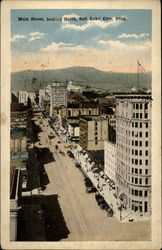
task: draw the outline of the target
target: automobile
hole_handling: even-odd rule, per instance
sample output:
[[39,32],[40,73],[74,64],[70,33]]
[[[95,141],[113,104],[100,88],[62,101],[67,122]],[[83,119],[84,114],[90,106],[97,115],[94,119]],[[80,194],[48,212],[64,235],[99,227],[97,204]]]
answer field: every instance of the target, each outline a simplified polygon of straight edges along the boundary
[[79,168],[81,167],[79,163],[75,163],[75,166]]
[[86,187],[86,192],[89,193],[96,192],[96,188],[93,186],[88,186],[90,187]]
[[72,158],[74,158],[74,156],[71,151],[67,151],[67,155]]
[[91,171],[94,173],[99,173],[101,170],[97,168]]

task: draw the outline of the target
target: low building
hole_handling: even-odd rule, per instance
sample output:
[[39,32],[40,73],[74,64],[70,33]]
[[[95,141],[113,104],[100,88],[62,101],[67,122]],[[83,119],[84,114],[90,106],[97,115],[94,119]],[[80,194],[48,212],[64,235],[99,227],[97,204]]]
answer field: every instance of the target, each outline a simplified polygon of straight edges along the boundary
[[99,114],[99,110],[98,107],[94,108],[68,108],[62,107],[58,109],[58,115],[61,117],[79,116],[82,115],[80,116],[87,115],[97,115]]
[[103,150],[104,148],[104,140],[108,139],[108,120],[100,116],[81,116],[79,119],[80,132],[79,139],[79,143],[82,148],[86,150]]
[[107,140],[105,140],[104,145],[104,172],[114,183],[115,185],[116,181],[116,166],[117,162],[116,153],[116,144],[114,144]]

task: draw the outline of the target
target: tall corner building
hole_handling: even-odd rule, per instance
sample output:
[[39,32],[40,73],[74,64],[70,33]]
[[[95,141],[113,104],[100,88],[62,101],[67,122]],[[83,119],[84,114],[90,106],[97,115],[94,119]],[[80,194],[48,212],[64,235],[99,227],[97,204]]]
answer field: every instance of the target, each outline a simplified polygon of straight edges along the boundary
[[50,110],[50,115],[51,117],[53,113],[53,109],[56,107],[64,106],[67,107],[67,87],[63,84],[59,83],[61,82],[55,81],[57,82],[52,83],[51,88],[51,93]]
[[132,212],[138,212],[143,215],[150,214],[151,212],[151,104],[151,94],[145,93],[120,93],[116,95],[116,135],[117,157],[116,180],[116,188],[117,196],[123,203],[126,209],[130,210]]

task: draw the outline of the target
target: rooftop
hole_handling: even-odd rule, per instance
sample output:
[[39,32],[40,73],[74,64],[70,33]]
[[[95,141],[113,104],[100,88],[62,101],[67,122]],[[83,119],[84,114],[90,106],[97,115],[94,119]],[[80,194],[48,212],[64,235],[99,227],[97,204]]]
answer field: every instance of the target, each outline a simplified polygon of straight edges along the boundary
[[104,118],[105,117],[97,116],[80,116],[80,118],[88,121],[99,121],[108,120]]
[[137,91],[139,92],[126,92],[128,93],[124,92],[114,93],[114,94],[117,99],[120,98],[118,99],[129,98],[138,98],[138,99],[140,98],[151,99],[151,93],[144,92],[140,91]]

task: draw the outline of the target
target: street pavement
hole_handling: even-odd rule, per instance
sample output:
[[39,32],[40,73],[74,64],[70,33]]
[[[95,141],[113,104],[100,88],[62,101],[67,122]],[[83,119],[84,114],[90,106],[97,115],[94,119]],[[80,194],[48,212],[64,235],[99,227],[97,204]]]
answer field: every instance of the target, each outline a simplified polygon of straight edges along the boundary
[[[114,217],[107,217],[107,214],[105,210],[101,210],[96,201],[94,193],[87,194],[84,182],[84,178],[83,174],[79,169],[75,167],[75,159],[69,157],[66,152],[70,149],[64,147],[70,144],[60,142],[62,143],[57,143],[60,139],[55,133],[53,129],[48,124],[48,120],[40,117],[34,122],[41,127],[42,131],[39,135],[41,146],[38,141],[34,145],[41,148],[48,147],[54,157],[55,161],[47,163],[44,167],[49,179],[49,183],[44,191],[42,191],[42,195],[49,195],[58,194],[59,202],[67,227],[70,232],[67,239],[62,239],[62,241],[95,241],[105,240],[109,241],[116,240],[128,240],[132,241],[137,240],[150,240],[151,234],[151,225],[149,221],[137,222],[132,223],[128,222],[121,223]],[[62,151],[65,152],[65,156],[59,153],[55,148],[56,143]],[[52,132],[56,137],[49,140],[48,135]]]

